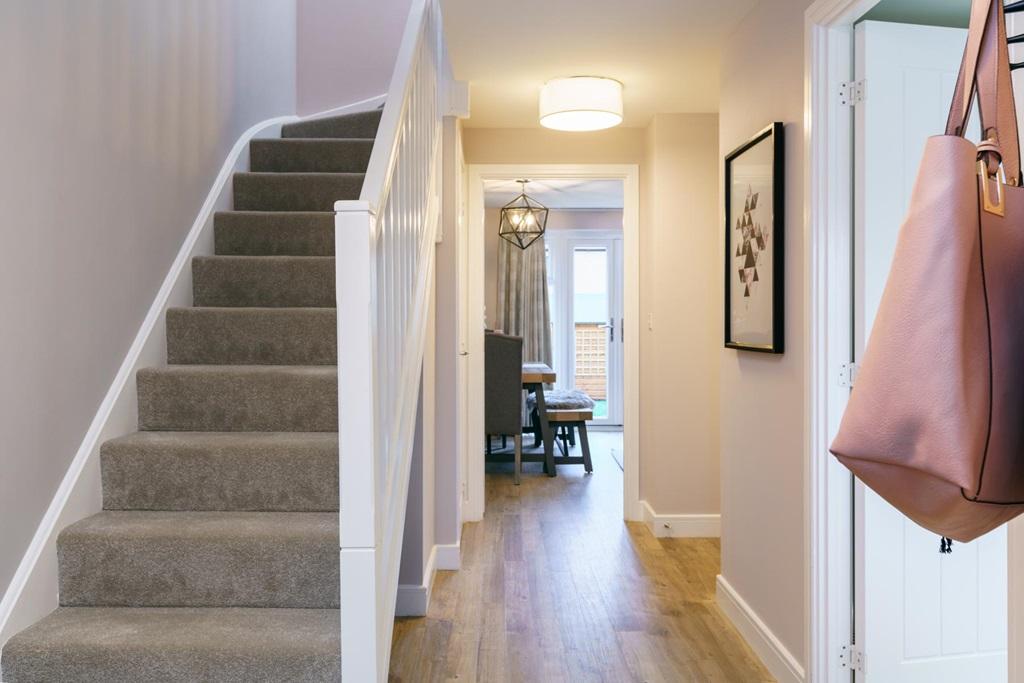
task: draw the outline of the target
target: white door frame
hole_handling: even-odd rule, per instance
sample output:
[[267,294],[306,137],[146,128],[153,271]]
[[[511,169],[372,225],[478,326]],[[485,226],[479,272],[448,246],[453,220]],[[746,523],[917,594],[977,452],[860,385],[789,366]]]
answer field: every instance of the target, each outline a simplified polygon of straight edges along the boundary
[[[624,414],[624,476],[623,508],[625,520],[641,521],[639,494],[639,222],[639,166],[632,164],[473,164],[468,166],[468,226],[467,247],[469,251],[468,308],[467,334],[469,358],[467,383],[469,396],[483,397],[484,393],[483,331],[484,293],[484,230],[489,229],[484,220],[484,180],[512,180],[524,177],[535,179],[622,179],[624,187],[623,216],[623,286],[625,327],[623,396]],[[485,501],[483,445],[485,441],[483,401],[468,401],[467,412],[469,453],[463,521],[483,520]],[[473,447],[480,451],[480,457],[474,457]]]
[[[853,137],[853,109],[841,101],[841,85],[854,77],[853,23],[880,0],[817,0],[805,13],[805,96],[804,221],[805,225],[804,292],[807,328],[805,477],[807,603],[807,681],[815,683],[849,683],[851,672],[840,664],[839,651],[851,641],[853,575],[851,549],[853,511],[851,474],[829,455],[827,447],[835,433],[848,399],[848,391],[839,384],[843,365],[852,359],[851,272]],[[1009,641],[1010,682],[1024,681],[1020,660],[1024,650],[1024,631],[1013,614],[1024,614],[1024,562],[1014,562],[1015,556],[1024,560],[1024,524],[1013,524],[1009,534]]]

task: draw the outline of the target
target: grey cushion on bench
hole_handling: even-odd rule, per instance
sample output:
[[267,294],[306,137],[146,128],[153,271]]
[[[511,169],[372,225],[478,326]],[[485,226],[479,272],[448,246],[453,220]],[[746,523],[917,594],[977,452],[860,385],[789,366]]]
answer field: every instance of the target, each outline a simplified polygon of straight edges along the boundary
[[[584,392],[577,389],[571,390],[562,390],[546,391],[544,395],[545,400],[545,404],[548,410],[587,410],[595,407],[595,402]],[[531,411],[535,408],[536,402],[536,398],[532,393],[528,399],[528,406]]]

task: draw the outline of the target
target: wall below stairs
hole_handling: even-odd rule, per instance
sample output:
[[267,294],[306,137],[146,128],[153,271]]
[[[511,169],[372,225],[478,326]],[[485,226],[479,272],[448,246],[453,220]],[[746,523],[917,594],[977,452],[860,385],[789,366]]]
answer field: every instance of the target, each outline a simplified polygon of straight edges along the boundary
[[0,167],[0,205],[4,206],[0,306],[4,314],[0,339],[0,473],[0,595],[4,592],[180,246],[232,145],[253,123],[296,111],[296,0],[198,0],[110,2],[71,0],[6,0],[0,4],[0,142],[5,158]]

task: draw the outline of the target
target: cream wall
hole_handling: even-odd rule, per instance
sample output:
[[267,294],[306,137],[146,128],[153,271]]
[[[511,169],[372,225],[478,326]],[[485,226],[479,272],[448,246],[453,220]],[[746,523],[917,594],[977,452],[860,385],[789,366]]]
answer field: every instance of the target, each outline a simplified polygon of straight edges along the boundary
[[786,122],[786,240],[785,355],[777,356],[720,349],[721,360],[722,574],[798,661],[806,663],[805,638],[806,577],[804,563],[805,526],[803,449],[805,377],[803,247],[803,50],[804,12],[811,0],[761,0],[724,44],[721,75],[720,152],[723,156],[774,120]]
[[716,166],[718,155],[718,116],[713,114],[658,114],[647,129],[645,162],[642,182],[641,251],[641,313],[643,317],[641,357],[641,496],[658,514],[719,513],[718,359],[720,300],[712,294],[721,274]]
[[[617,128],[595,133],[564,133],[542,129],[465,129],[465,161],[470,164],[565,164],[580,163],[641,165],[641,203],[640,248],[641,295],[640,460],[641,494],[659,514],[713,514],[719,512],[717,397],[717,354],[709,342],[708,329],[717,329],[719,317],[707,296],[708,278],[718,279],[718,225],[715,169],[718,155],[717,117],[712,114],[677,114],[657,116],[652,129]],[[654,174],[664,175],[662,182],[653,182]],[[649,317],[655,322],[651,330],[646,323]]]
[[382,95],[387,92],[399,46],[411,5],[410,0],[292,0],[297,6],[297,102],[299,114],[308,114]]
[[0,277],[0,378],[0,593],[4,592],[216,176],[236,139],[255,122],[295,112],[295,0],[204,0],[108,2],[73,0],[6,0],[0,3],[0,89],[4,94],[0,118],[0,203],[4,208]]

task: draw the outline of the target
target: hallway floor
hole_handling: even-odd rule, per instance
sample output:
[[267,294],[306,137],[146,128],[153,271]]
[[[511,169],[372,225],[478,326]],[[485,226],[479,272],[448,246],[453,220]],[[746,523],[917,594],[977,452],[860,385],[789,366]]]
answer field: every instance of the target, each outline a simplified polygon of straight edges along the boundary
[[585,477],[582,466],[561,466],[557,478],[544,477],[538,464],[526,464],[521,487],[513,486],[510,466],[487,466],[487,511],[483,522],[464,525],[462,571],[437,573],[428,617],[397,620],[394,633],[391,680],[396,683],[459,681],[468,683],[603,682],[687,683],[693,681],[755,683],[773,680],[714,604],[715,577],[719,570],[718,539],[656,539],[643,524],[621,522],[622,473],[609,451],[616,435],[595,433],[592,442],[595,474]]

